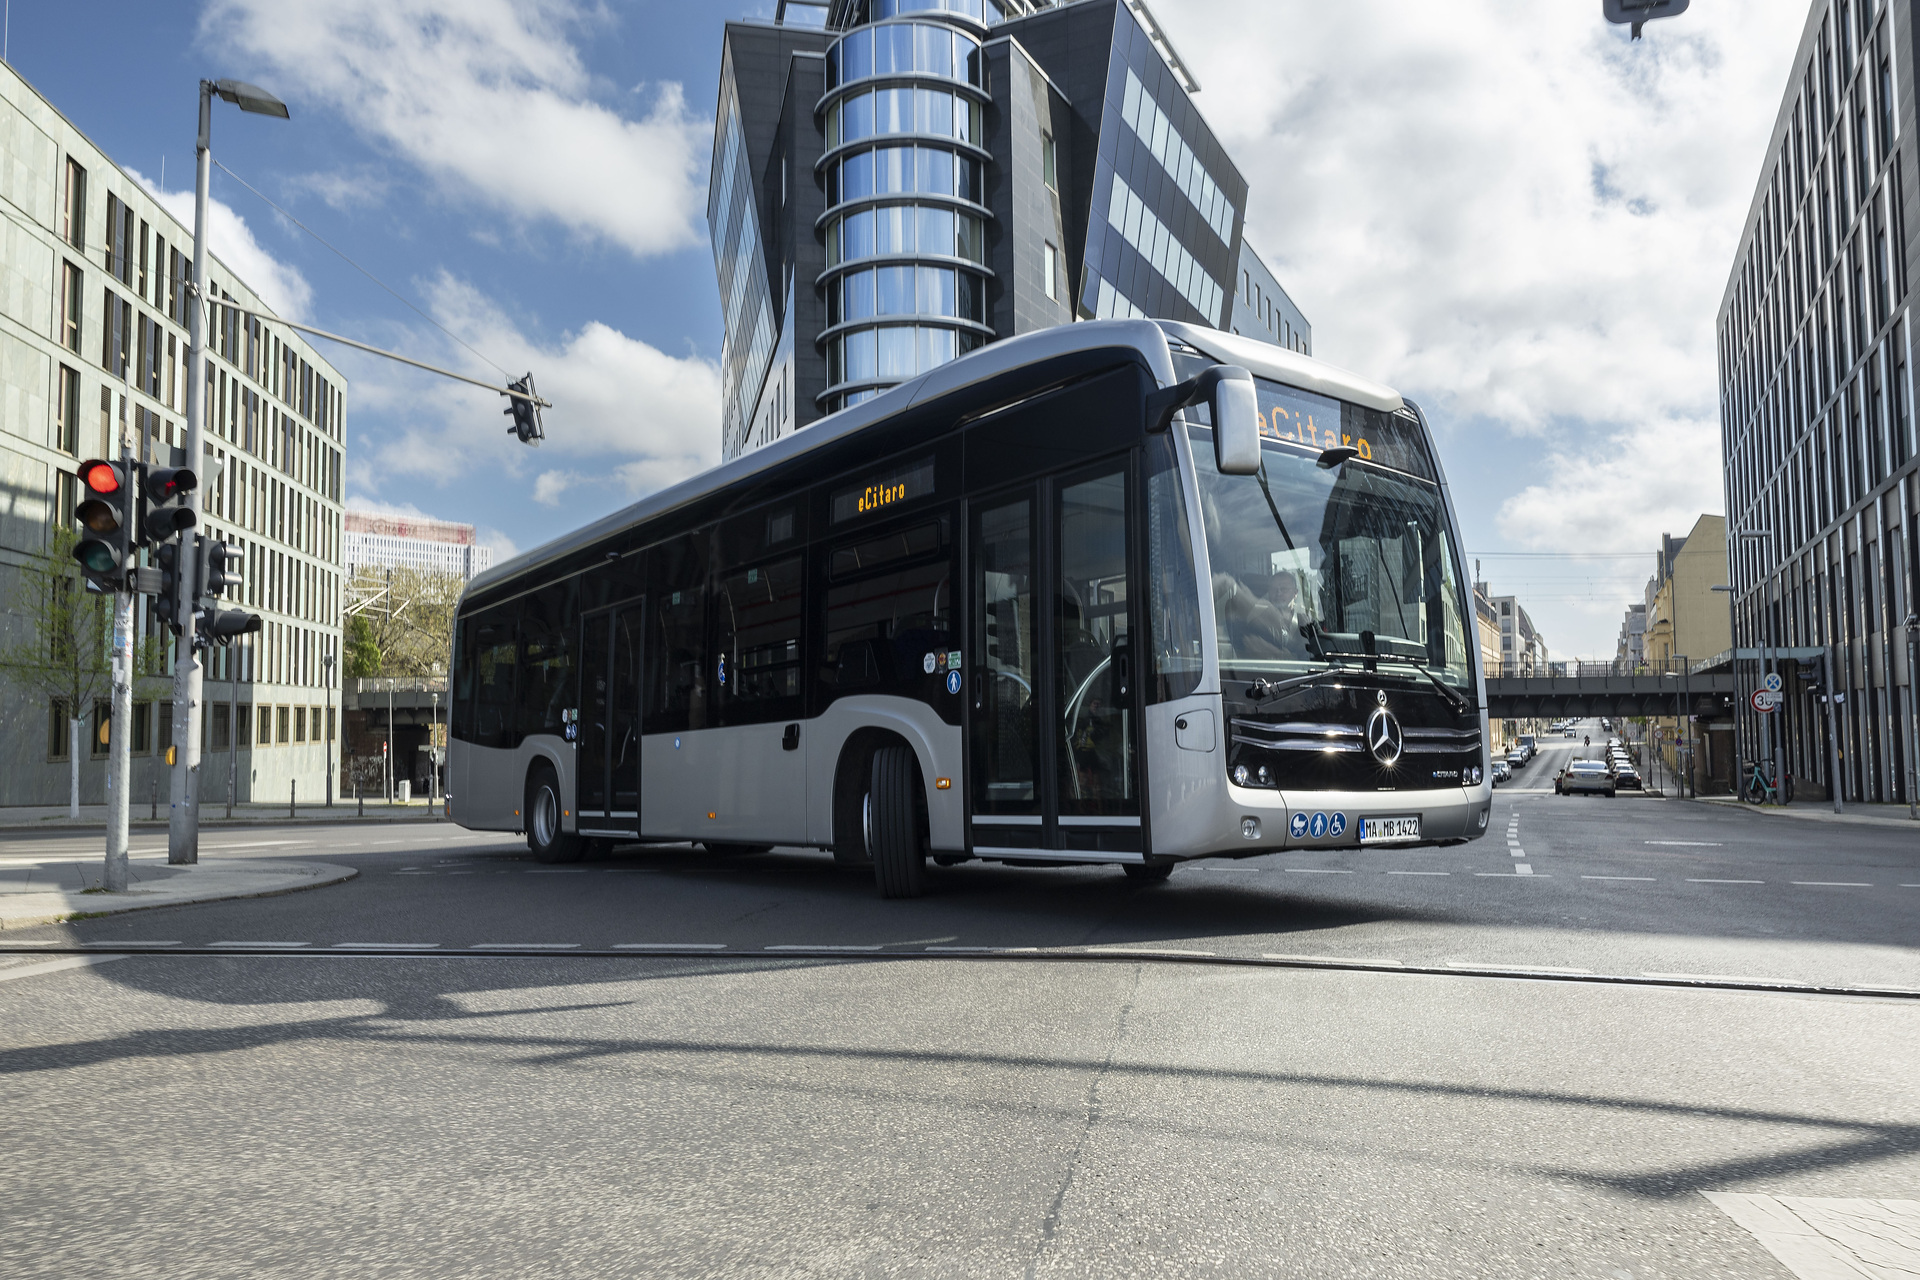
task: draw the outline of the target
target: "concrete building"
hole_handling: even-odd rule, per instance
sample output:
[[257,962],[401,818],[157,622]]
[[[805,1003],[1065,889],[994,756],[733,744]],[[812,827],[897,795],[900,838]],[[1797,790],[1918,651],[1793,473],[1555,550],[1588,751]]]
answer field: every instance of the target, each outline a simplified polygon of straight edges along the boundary
[[491,566],[492,550],[477,543],[476,526],[421,517],[402,517],[349,509],[344,512],[344,566],[349,579],[361,568],[408,568],[423,572],[469,579]]
[[1726,520],[1720,515],[1701,515],[1687,536],[1678,538],[1663,534],[1657,555],[1652,599],[1644,614],[1643,654],[1648,663],[1671,664],[1684,657],[1690,664],[1706,661],[1730,648],[1730,622],[1725,596],[1711,588],[1727,581]]
[[[192,228],[183,225],[10,67],[0,63],[0,448],[0,587],[11,601],[20,568],[46,551],[54,527],[72,525],[79,461],[129,450],[165,464],[184,446]],[[244,581],[236,604],[263,615],[264,632],[209,658],[203,725],[202,803],[225,801],[230,768],[240,798],[320,797],[326,770],[325,740],[338,715],[326,659],[340,650],[341,490],[345,381],[215,256],[209,270],[206,455],[193,463],[203,483],[203,531],[240,549]],[[13,676],[0,681],[0,721],[14,728],[0,748],[0,805],[61,804],[69,793],[67,710]],[[168,796],[163,754],[172,732],[171,684],[157,679],[139,685],[131,724],[133,800]],[[104,693],[100,705],[79,710],[89,726],[80,774],[82,801],[99,804],[105,796]],[[165,635],[140,597],[135,626],[145,636]],[[6,643],[26,640],[27,618],[8,612]]]
[[1626,667],[1637,667],[1645,660],[1644,639],[1648,606],[1643,602],[1628,607],[1623,618],[1616,649],[1616,661]]
[[1497,667],[1487,668],[1511,676],[1528,676],[1547,673],[1547,646],[1528,614],[1514,596],[1489,597],[1497,615],[1500,632],[1500,648]]
[[[1826,651],[1845,701],[1836,707],[1840,790],[1845,799],[1905,802],[1913,792],[1913,679],[1908,657],[1920,545],[1920,469],[1915,440],[1910,266],[1917,226],[1910,196],[1920,191],[1913,51],[1919,37],[1914,0],[1815,0],[1803,26],[1717,318],[1722,437],[1738,652],[1751,655],[1765,644]],[[1785,740],[1786,767],[1805,793],[1826,787],[1831,779],[1825,709],[1808,695],[1825,662],[1785,663],[1786,705],[1774,715]],[[1740,754],[1752,759],[1763,740],[1760,717],[1739,700]],[[1757,659],[1738,660],[1743,691],[1759,679]]]
[[725,31],[708,211],[724,315],[722,456],[730,458],[998,338],[1086,318],[1142,315],[1226,327],[1310,351],[1310,327],[1242,236],[1248,186],[1192,102],[1198,85],[1140,0],[837,0],[793,7],[825,11],[824,26],[789,25],[789,0],[779,0],[773,23],[728,22]]

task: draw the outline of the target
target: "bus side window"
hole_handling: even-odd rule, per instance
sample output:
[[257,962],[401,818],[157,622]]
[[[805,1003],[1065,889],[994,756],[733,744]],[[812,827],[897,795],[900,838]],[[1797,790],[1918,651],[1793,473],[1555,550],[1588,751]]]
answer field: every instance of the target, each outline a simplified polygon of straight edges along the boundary
[[519,632],[521,669],[519,684],[516,741],[532,734],[563,734],[563,710],[577,706],[577,688],[574,678],[574,635],[578,626],[577,577],[539,589],[523,598]]
[[643,708],[643,732],[652,735],[707,727],[707,674],[704,658],[705,564],[693,537],[681,537],[646,552],[648,593],[647,630],[644,641],[645,684]]
[[882,532],[864,532],[829,548],[823,560],[830,584],[825,593],[825,643],[818,678],[822,706],[840,696],[864,692],[897,694],[944,706],[950,701],[942,693],[948,657],[955,646],[949,519],[946,515]]
[[454,740],[470,742],[475,741],[473,700],[475,687],[476,631],[473,616],[457,618],[453,646],[455,683],[452,689],[449,710],[449,735]]
[[715,623],[719,652],[727,658],[726,682],[715,689],[719,724],[743,724],[790,718],[799,714],[803,558],[795,556],[780,561],[737,569],[722,578],[716,601]]
[[507,604],[481,613],[474,618],[475,640],[473,719],[473,741],[477,746],[509,748],[519,745],[513,723],[518,650],[516,631],[517,604]]

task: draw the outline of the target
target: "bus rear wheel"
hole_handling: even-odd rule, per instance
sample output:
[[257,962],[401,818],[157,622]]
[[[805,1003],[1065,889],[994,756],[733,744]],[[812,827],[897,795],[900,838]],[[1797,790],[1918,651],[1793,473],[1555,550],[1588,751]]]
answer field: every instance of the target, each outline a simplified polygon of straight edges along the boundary
[[563,810],[557,776],[551,766],[543,762],[535,767],[529,777],[523,812],[529,849],[537,860],[543,863],[564,863],[578,861],[585,851],[584,843],[578,836],[563,830]]
[[912,751],[902,745],[876,748],[871,759],[868,788],[862,805],[862,827],[880,895],[888,899],[918,897],[924,892],[926,852],[918,796],[919,779]]
[[1170,876],[1175,865],[1172,860],[1136,864],[1132,863],[1122,864],[1122,868],[1128,880],[1142,884],[1154,884],[1166,881]]

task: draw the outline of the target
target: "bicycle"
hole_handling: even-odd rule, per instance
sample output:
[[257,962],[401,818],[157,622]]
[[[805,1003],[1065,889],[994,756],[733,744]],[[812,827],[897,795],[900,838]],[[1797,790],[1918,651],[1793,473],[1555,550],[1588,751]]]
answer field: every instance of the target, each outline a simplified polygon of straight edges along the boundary
[[1758,762],[1753,762],[1742,795],[1748,803],[1760,805],[1770,801],[1777,804],[1790,804],[1793,798],[1793,781],[1790,773],[1785,780],[1784,795],[1774,786],[1767,768]]

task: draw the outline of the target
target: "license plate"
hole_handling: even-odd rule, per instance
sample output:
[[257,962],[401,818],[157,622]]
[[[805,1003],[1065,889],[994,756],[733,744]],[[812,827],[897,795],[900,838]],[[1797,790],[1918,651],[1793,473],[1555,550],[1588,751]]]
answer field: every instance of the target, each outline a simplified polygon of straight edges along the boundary
[[1419,816],[1404,817],[1368,818],[1362,820],[1360,842],[1364,844],[1417,840],[1421,838],[1421,820]]

